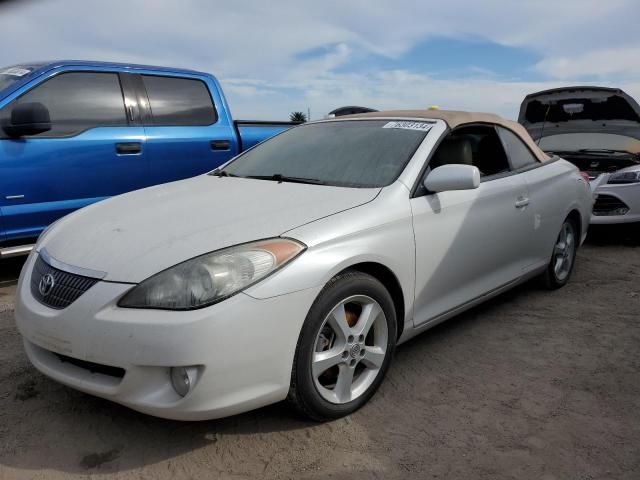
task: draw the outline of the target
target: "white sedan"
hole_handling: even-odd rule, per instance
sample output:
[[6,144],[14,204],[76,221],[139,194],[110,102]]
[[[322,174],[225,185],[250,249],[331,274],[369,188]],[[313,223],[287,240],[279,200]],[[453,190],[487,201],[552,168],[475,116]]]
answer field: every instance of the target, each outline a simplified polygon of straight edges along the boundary
[[622,90],[616,88],[575,86],[552,89],[527,95],[521,106],[519,120],[537,141],[540,147],[550,154],[556,154],[577,166],[590,180],[595,200],[590,224],[640,223],[640,105]]
[[306,124],[283,133],[246,152],[210,174],[122,195],[73,213],[54,224],[41,237],[23,269],[18,288],[15,314],[27,354],[35,368],[61,383],[156,416],[188,420],[223,417],[287,399],[311,419],[329,419],[351,413],[372,397],[388,370],[395,346],[444,320],[530,278],[540,276],[548,288],[562,287],[570,278],[577,249],[586,234],[592,203],[589,187],[575,166],[561,159],[546,157],[520,125],[492,115],[437,111],[397,111],[365,114]]

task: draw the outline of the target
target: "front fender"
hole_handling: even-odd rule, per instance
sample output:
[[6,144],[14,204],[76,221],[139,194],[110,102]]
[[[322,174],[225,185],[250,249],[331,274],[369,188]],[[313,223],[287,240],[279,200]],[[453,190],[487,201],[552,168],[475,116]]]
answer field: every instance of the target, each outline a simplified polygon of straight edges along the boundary
[[324,285],[338,273],[354,265],[367,262],[380,264],[390,270],[396,277],[402,289],[405,302],[405,319],[412,318],[412,308],[414,296],[415,272],[415,248],[411,212],[406,188],[402,187],[404,195],[395,199],[389,198],[389,193],[384,193],[371,203],[316,221],[288,232],[284,236],[299,240],[308,245],[308,250],[269,278],[245,291],[249,295],[262,299]]

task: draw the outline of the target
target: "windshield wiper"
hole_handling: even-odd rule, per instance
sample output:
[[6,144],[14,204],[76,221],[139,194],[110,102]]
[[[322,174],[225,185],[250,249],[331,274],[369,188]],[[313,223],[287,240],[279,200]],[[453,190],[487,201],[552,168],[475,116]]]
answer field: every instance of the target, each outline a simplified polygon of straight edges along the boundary
[[612,155],[627,156],[638,157],[639,154],[623,150],[605,149],[577,149],[575,150],[548,150],[548,152],[556,154],[562,156],[578,156],[582,155],[591,156],[601,156]]
[[279,183],[285,182],[290,183],[313,184],[318,185],[326,185],[326,182],[318,179],[310,178],[287,176],[280,174],[275,174],[271,175],[247,175],[245,178],[264,180],[276,181]]
[[281,183],[283,182],[294,183],[310,184],[323,185],[327,183],[318,179],[287,176],[281,174],[265,175],[250,175],[244,176],[238,175],[219,169],[215,169],[207,175],[222,177],[229,177],[244,178],[275,181]]
[[587,148],[578,150],[580,152],[589,153],[593,153],[618,154],[631,155],[635,155],[637,154],[629,151],[616,149],[598,149]]

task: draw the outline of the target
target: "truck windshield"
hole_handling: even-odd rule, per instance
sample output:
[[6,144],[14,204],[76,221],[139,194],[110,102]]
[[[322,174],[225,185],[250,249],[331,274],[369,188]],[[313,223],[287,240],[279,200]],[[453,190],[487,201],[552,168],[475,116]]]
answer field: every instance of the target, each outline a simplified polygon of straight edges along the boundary
[[0,92],[12,84],[18,81],[25,76],[29,74],[40,65],[17,65],[0,69]]
[[427,121],[364,120],[345,120],[303,125],[291,129],[262,143],[238,157],[217,174],[277,181],[287,181],[359,188],[383,187],[395,181],[434,123]]

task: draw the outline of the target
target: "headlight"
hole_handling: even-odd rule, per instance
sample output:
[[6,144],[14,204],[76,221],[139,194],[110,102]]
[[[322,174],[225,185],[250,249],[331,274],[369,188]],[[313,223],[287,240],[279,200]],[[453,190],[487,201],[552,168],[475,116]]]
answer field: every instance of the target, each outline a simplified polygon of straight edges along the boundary
[[290,239],[276,238],[243,244],[202,255],[186,261],[157,274],[145,280],[128,292],[119,302],[119,306],[133,308],[148,308],[178,310],[187,310],[205,307],[225,299],[237,293],[268,276],[300,254],[306,248],[303,244]]
[[630,172],[625,172],[615,173],[610,176],[608,182],[610,184],[619,184],[640,183],[640,171],[632,171]]

